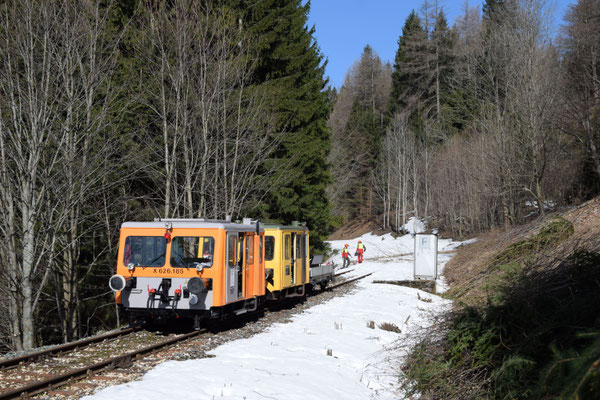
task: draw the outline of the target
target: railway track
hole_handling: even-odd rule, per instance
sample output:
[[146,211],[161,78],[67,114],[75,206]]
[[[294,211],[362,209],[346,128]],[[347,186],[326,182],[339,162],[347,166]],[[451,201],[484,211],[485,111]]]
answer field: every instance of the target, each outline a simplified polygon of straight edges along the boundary
[[3,370],[14,368],[20,364],[37,360],[40,360],[56,354],[59,354],[96,343],[126,335],[131,333],[141,328],[127,328],[96,336],[65,344],[51,347],[51,348],[41,351],[31,353],[18,357],[0,360],[0,371],[5,371]]
[[[120,368],[127,368],[136,360],[143,358],[200,335],[204,330],[176,335],[167,339],[158,341],[151,339],[152,343],[134,350],[115,355],[115,340],[125,339],[130,335],[143,332],[138,332],[140,328],[128,328],[120,331],[109,333],[75,342],[57,346],[46,350],[10,359],[0,360],[0,400],[6,399],[25,398],[56,389],[63,385],[70,384],[84,378],[89,378],[100,373]],[[367,274],[338,283],[324,290],[329,291],[367,277],[372,274]],[[95,346],[101,347],[96,353],[92,350],[89,354],[69,359],[69,355],[79,349],[86,350]],[[124,347],[130,350],[134,341],[130,341]],[[92,358],[94,362],[88,363],[80,361]],[[339,276],[352,271],[352,270],[335,275]]]
[[334,277],[337,277],[348,273],[354,271],[354,269],[350,270],[342,272],[335,274],[334,273]]
[[[103,339],[92,338],[83,342],[87,344],[73,343],[68,346],[58,346],[62,352],[71,351],[65,354],[54,348],[14,359],[2,360],[5,367],[0,373],[2,384],[0,391],[0,400],[28,397],[54,389],[67,383],[71,383],[79,379],[91,376],[103,371],[130,365],[134,360],[199,335],[203,331],[198,331],[177,335],[164,340],[156,340],[158,336],[150,334],[141,340],[145,346],[116,355],[119,351],[114,348],[118,347],[115,339],[123,339],[138,329],[126,329],[127,333],[119,335],[102,335]],[[125,339],[125,348],[131,349],[133,341]],[[73,355],[75,349],[84,349],[81,354]],[[18,385],[10,388],[10,383]],[[144,341],[154,342],[147,345]],[[108,353],[112,357],[105,357]]]
[[347,280],[334,285],[330,286],[325,289],[329,291],[334,289],[345,285],[359,280],[369,276],[373,274],[371,273],[367,273],[369,274],[362,275],[358,277]]

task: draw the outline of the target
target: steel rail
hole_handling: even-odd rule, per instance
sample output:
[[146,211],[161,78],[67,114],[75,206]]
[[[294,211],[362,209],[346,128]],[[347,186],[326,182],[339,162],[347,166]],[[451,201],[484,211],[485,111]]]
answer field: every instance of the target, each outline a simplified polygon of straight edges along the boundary
[[354,271],[354,269],[350,270],[342,272],[335,274],[334,273],[334,277],[340,276],[348,273]]
[[324,290],[331,290],[347,284],[364,278],[368,276],[372,275],[372,273],[368,273],[368,274],[363,275],[337,284],[332,286],[330,286]]
[[36,382],[14,389],[0,393],[0,400],[17,398],[41,393],[55,387],[61,386],[63,384],[74,378],[79,378],[92,375],[94,373],[110,367],[114,367],[125,364],[128,361],[138,356],[154,352],[172,344],[186,340],[206,331],[207,330],[200,330],[181,335],[143,348],[90,365],[48,378],[48,379]]
[[55,346],[48,349],[32,353],[17,357],[0,360],[0,369],[4,369],[15,366],[21,363],[48,356],[54,354],[86,346],[92,343],[100,342],[107,339],[110,339],[129,334],[141,328],[137,327],[135,328],[127,328],[114,332],[110,332],[100,335],[65,344]]

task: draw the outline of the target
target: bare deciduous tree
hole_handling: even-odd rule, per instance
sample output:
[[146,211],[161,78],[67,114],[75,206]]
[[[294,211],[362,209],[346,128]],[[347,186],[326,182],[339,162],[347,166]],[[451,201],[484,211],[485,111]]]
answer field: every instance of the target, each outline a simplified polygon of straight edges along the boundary
[[565,54],[563,87],[566,95],[561,107],[564,112],[560,115],[561,128],[566,134],[573,135],[586,151],[587,157],[596,175],[596,181],[600,180],[600,0],[581,0],[571,7],[566,17],[567,24],[564,28],[562,42],[563,50]]
[[[147,70],[144,75],[151,77],[151,84],[143,86],[142,100],[155,114],[157,123],[147,131],[147,145],[153,152],[147,166],[156,167],[161,181],[156,183],[164,200],[164,216],[200,217],[221,217],[238,213],[247,206],[249,197],[265,193],[271,171],[263,171],[263,178],[257,178],[259,168],[264,167],[262,163],[280,142],[285,132],[276,132],[263,98],[263,89],[250,85],[251,74],[255,66],[255,58],[250,40],[242,30],[238,18],[225,8],[182,0],[169,4],[162,2],[149,4],[145,16],[151,29],[137,46],[146,61]],[[158,130],[162,133],[159,140],[152,134]]]
[[[63,110],[59,135],[65,139],[57,150],[60,160],[57,175],[53,177],[53,196],[57,214],[61,220],[54,222],[59,228],[56,243],[50,250],[54,278],[57,309],[64,341],[69,341],[83,333],[80,315],[80,286],[93,263],[81,269],[79,264],[83,237],[90,234],[101,222],[98,212],[89,207],[95,198],[120,181],[107,182],[104,176],[112,170],[110,160],[114,160],[115,150],[114,139],[115,133],[108,130],[108,113],[114,102],[114,90],[112,86],[112,76],[116,67],[118,35],[109,39],[105,37],[110,5],[101,9],[98,3],[86,0],[64,7],[55,15],[53,40],[50,46],[60,75],[56,78],[60,95],[59,110]],[[94,255],[96,259],[103,255],[103,250]]]
[[[78,299],[77,287],[80,282],[76,267],[83,228],[82,206],[99,190],[110,143],[110,138],[102,135],[106,113],[110,104],[110,90],[107,83],[115,59],[109,55],[112,47],[103,45],[101,37],[107,17],[95,2],[85,1],[79,3],[25,1],[4,3],[0,12],[0,75],[0,130],[1,178],[0,198],[8,205],[2,209],[0,224],[3,240],[0,246],[3,279],[0,289],[9,300],[7,309],[11,324],[6,335],[11,338],[7,346],[17,349],[28,349],[35,345],[37,312],[51,274],[55,279],[55,298],[65,340],[72,338],[75,329]],[[21,21],[18,27],[13,21]]]

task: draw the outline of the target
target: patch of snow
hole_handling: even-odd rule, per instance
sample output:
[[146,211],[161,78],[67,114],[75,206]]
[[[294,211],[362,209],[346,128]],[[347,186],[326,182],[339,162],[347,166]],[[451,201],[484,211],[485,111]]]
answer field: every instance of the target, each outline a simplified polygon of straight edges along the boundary
[[[291,400],[322,399],[369,399],[390,400],[404,397],[398,390],[399,367],[407,347],[418,340],[418,331],[432,323],[434,315],[448,309],[451,303],[443,298],[412,288],[387,284],[376,284],[375,280],[412,280],[414,239],[412,234],[394,238],[389,234],[381,236],[366,234],[359,239],[366,245],[365,262],[351,266],[353,270],[343,278],[351,278],[369,273],[373,275],[358,281],[356,290],[345,296],[332,299],[293,317],[292,322],[275,324],[266,331],[249,338],[226,343],[210,352],[215,357],[194,360],[165,362],[146,374],[141,380],[104,389],[83,399],[105,400],[118,398],[205,399],[287,399]],[[353,255],[357,244],[355,239],[351,241],[331,241],[332,248],[340,250],[347,242]],[[451,250],[461,244],[447,239],[439,239],[439,250]],[[385,322],[395,324],[402,330],[400,334],[380,329],[379,325]],[[439,254],[440,274],[452,254]],[[445,287],[443,278],[439,278],[438,289]],[[375,329],[368,328],[369,321],[375,321]]]
[[411,217],[407,223],[403,226],[403,229],[407,232],[411,234],[420,233],[424,232],[426,228],[425,222],[422,220],[415,217]]
[[459,242],[455,241],[446,241],[443,248],[439,248],[439,251],[449,251],[454,250],[459,247],[464,245],[471,244],[477,242],[478,238],[472,238],[474,239],[470,239],[463,241]]
[[[448,284],[446,283],[444,275],[443,276],[444,269],[447,263],[452,257],[455,253],[446,254],[442,254],[438,253],[438,277],[436,280],[436,292],[440,294],[445,293],[449,288]],[[455,246],[456,242],[454,242],[446,246],[446,250],[452,250],[461,244]]]
[[[549,210],[555,208],[556,204],[556,202],[552,200],[546,200],[543,202],[543,206],[544,210]],[[532,208],[538,209],[538,201],[536,200],[532,200],[530,201],[525,201],[525,205],[529,207],[534,207]]]

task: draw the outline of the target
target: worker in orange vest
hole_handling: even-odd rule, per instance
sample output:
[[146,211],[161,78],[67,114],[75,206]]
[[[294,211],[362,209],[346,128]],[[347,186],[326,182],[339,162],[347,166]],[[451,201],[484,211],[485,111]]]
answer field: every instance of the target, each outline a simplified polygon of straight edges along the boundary
[[341,268],[345,268],[349,266],[350,264],[350,254],[348,248],[349,244],[345,244],[344,248],[342,249],[343,267]]
[[358,240],[357,251],[356,249],[356,254],[358,257],[358,262],[361,263],[363,262],[363,254],[366,250],[366,246],[360,241],[362,240]]

